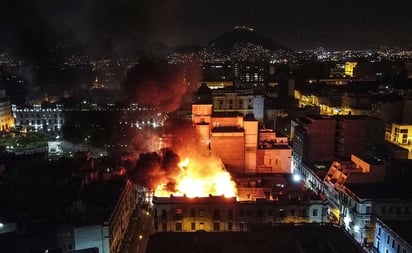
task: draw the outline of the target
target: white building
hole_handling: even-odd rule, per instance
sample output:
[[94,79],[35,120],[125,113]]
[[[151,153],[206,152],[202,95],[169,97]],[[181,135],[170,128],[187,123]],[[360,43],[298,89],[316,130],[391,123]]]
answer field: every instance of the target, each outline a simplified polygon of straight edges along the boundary
[[410,233],[412,226],[412,220],[382,220],[378,218],[376,222],[375,235],[374,243],[373,248],[373,252],[378,253],[412,253],[412,238]]
[[13,107],[13,114],[15,121],[15,126],[24,129],[33,129],[37,131],[45,131],[49,132],[54,131],[60,131],[64,123],[64,115],[60,105],[53,108],[42,108],[41,105],[35,105],[32,107],[27,107],[21,108]]

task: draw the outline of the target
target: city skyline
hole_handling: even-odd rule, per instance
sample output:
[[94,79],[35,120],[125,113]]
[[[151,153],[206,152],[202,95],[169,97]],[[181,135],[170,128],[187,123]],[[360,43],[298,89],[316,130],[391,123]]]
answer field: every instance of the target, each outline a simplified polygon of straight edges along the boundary
[[63,48],[82,49],[86,51],[110,54],[126,54],[146,44],[158,43],[173,46],[193,44],[205,45],[211,40],[235,26],[246,26],[254,28],[257,32],[293,50],[300,50],[319,47],[330,49],[353,49],[378,48],[383,46],[407,48],[411,47],[412,32],[411,34],[412,1],[399,0],[389,3],[382,1],[358,1],[350,0],[341,5],[328,1],[307,2],[303,1],[262,1],[258,3],[251,1],[185,1],[171,0],[163,2],[155,1],[106,0],[102,1],[73,1],[63,4],[53,0],[34,2],[24,0],[14,1],[5,0],[3,4],[4,13],[0,19],[0,29],[5,36],[0,45],[1,49],[30,57],[40,57],[43,52],[58,51]]

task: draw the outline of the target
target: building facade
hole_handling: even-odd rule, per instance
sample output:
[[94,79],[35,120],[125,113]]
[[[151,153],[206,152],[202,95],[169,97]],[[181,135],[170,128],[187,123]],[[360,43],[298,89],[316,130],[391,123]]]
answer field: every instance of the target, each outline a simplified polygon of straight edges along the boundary
[[13,107],[13,113],[16,124],[16,128],[17,127],[24,129],[32,129],[36,131],[55,132],[60,131],[63,125],[65,120],[63,111],[61,107],[57,106],[50,108],[45,108],[40,105],[35,105],[32,107],[27,107],[21,108]]
[[382,220],[379,218],[377,218],[375,232],[375,236],[373,248],[374,253],[412,253],[412,245],[410,233],[410,229],[412,226],[412,220],[404,220],[400,221],[388,220]]
[[211,232],[234,231],[248,231],[250,224],[275,223],[288,223],[325,222],[325,203],[320,200],[314,200],[293,198],[282,200],[275,200],[237,201],[235,197],[231,198],[227,198],[220,196],[212,196],[200,198],[196,198],[176,197],[172,196],[170,197],[154,197],[153,201],[154,205],[154,225],[155,231],[187,232],[204,231]]
[[11,108],[10,100],[6,98],[6,95],[4,90],[0,90],[0,131],[2,131],[10,129],[14,127],[14,120]]

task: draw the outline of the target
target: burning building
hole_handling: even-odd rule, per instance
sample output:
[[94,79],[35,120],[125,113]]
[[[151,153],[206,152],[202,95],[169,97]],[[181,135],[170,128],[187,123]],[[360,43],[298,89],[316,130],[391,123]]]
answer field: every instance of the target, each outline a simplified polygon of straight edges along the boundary
[[291,193],[276,197],[275,199],[257,199],[250,201],[238,201],[236,197],[212,196],[191,198],[184,196],[154,197],[153,202],[154,230],[157,232],[165,231],[180,232],[187,232],[204,231],[211,232],[234,231],[247,231],[252,224],[290,223],[326,222],[326,203],[309,191],[296,194]]
[[253,115],[246,115],[236,112],[219,112],[213,111],[213,106],[207,86],[200,86],[196,101],[192,106],[192,124],[196,127],[196,132],[199,137],[200,146],[206,151],[221,158],[229,171],[236,173],[291,173],[291,156],[292,152],[286,137],[277,136],[276,133],[270,130],[259,130],[259,122],[254,119]]

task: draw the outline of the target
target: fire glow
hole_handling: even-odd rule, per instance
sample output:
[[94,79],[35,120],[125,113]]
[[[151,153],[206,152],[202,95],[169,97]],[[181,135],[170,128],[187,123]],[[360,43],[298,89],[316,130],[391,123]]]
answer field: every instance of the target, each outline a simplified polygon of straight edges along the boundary
[[159,183],[155,190],[155,196],[162,197],[168,197],[171,195],[177,196],[198,197],[206,197],[210,195],[230,197],[235,197],[237,193],[235,181],[234,183],[229,172],[224,169],[221,162],[210,159],[210,161],[202,162],[194,160],[190,160],[187,158],[178,164],[179,168],[179,172],[174,179],[175,183],[174,191],[169,191],[168,182]]

